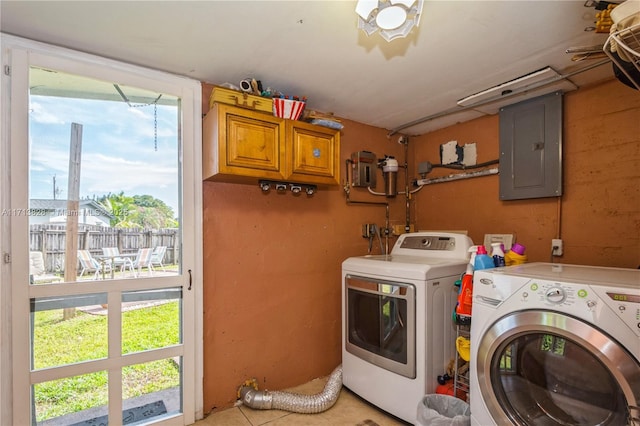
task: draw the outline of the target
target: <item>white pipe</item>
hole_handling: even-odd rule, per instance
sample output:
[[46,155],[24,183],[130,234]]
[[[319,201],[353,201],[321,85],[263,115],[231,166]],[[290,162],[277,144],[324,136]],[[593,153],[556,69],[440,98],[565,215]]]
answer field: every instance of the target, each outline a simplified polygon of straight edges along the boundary
[[276,409],[305,414],[316,414],[327,410],[335,404],[342,388],[342,368],[340,364],[331,374],[322,392],[314,395],[304,395],[293,393],[277,391],[259,391],[250,386],[242,386],[240,390],[240,394],[243,404],[249,406],[250,408],[266,410],[271,409]]
[[[367,187],[367,188],[371,194],[379,196],[387,196],[385,195],[387,194],[374,191],[369,187]],[[409,192],[411,194],[413,194],[421,190],[423,186],[419,186],[419,187]],[[406,193],[403,191],[396,193],[399,195],[403,195]]]
[[384,193],[378,192],[372,190],[371,187],[367,187],[367,188],[369,192],[370,193],[377,196],[385,196],[388,194]]
[[492,168],[484,170],[474,172],[460,173],[442,177],[426,179],[421,179],[417,181],[417,185],[421,186],[429,184],[439,183],[477,177],[490,175],[499,173],[499,168]]

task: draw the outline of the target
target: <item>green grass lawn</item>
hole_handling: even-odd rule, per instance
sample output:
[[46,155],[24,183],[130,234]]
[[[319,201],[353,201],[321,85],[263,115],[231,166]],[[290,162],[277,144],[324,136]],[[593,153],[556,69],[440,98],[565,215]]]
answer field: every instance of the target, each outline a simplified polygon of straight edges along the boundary
[[[108,353],[107,340],[107,315],[91,315],[78,310],[73,318],[62,321],[62,310],[36,312],[34,324],[34,369],[71,364],[83,361],[106,358]],[[107,404],[107,370],[94,373],[37,384],[34,393],[37,421],[43,420]],[[137,309],[122,313],[122,353],[125,354],[179,344],[179,305],[177,300],[164,304]],[[178,386],[180,382],[179,366],[171,359],[157,361],[124,367],[122,372],[123,390],[123,399],[129,398]]]

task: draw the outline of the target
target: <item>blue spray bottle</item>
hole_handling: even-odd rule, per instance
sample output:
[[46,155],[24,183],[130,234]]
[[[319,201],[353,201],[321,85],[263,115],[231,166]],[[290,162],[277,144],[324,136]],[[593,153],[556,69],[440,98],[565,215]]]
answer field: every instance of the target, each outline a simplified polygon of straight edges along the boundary
[[493,259],[488,254],[486,249],[484,245],[477,246],[475,259],[474,264],[474,270],[476,271],[480,270],[493,268],[495,267]]

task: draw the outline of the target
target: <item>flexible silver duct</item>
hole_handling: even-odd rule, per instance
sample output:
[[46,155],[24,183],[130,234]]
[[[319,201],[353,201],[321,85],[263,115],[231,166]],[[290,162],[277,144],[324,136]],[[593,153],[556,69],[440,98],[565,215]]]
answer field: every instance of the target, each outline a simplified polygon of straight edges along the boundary
[[240,394],[243,404],[251,408],[264,410],[273,409],[285,410],[291,412],[307,414],[315,414],[325,411],[333,406],[337,400],[342,386],[342,368],[340,364],[331,374],[322,392],[314,395],[307,395],[278,391],[271,392],[266,390],[260,391],[250,386],[242,386],[240,390]]

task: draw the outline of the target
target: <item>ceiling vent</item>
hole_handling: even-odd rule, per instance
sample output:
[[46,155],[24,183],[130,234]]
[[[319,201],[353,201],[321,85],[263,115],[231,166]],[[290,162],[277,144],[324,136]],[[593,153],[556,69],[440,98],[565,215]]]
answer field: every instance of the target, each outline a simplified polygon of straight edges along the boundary
[[467,107],[473,107],[478,104],[477,110],[492,114],[498,111],[500,107],[527,99],[533,97],[541,95],[539,89],[545,89],[545,93],[558,90],[566,92],[577,89],[577,86],[563,77],[550,67],[546,67],[482,91],[471,95],[457,101],[458,106]]

